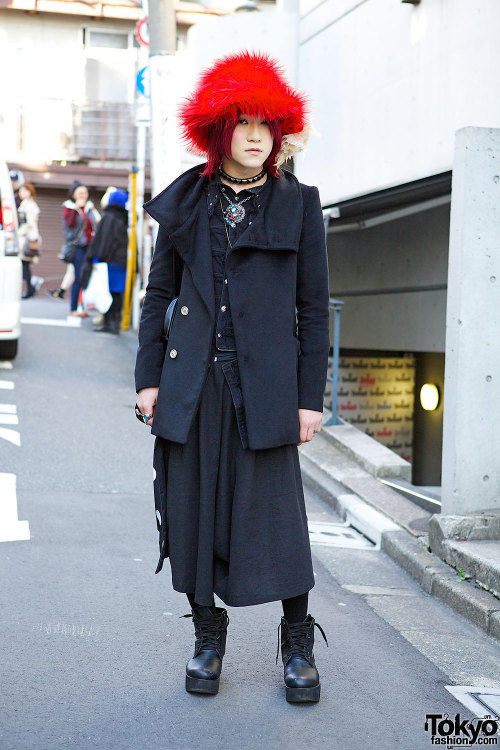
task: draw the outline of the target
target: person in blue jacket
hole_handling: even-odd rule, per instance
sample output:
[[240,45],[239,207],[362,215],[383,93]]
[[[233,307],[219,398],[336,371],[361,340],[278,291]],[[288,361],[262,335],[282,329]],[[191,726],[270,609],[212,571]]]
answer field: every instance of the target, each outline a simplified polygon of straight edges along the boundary
[[103,323],[95,327],[94,331],[116,334],[120,332],[123,295],[125,289],[128,240],[128,214],[127,207],[128,195],[127,191],[121,189],[107,190],[108,200],[100,203],[104,209],[103,214],[86,254],[82,277],[83,288],[87,287],[93,262],[104,262],[108,263],[109,290],[113,299],[111,306],[105,314]]

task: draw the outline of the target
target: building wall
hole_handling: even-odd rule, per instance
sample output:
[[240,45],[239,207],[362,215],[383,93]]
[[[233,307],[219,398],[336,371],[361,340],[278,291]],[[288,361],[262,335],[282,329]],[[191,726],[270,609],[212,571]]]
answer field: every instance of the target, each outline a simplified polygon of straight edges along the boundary
[[10,70],[12,74],[2,76],[2,96],[0,102],[0,113],[2,128],[2,150],[6,159],[30,161],[36,163],[71,158],[71,136],[74,124],[74,105],[82,105],[89,101],[131,104],[134,98],[136,49],[117,49],[93,46],[87,33],[87,46],[83,44],[83,29],[127,34],[131,43],[134,25],[129,21],[83,19],[79,17],[48,14],[29,15],[0,9],[0,63],[3,71]]
[[341,418],[380,442],[408,461],[412,461],[415,360],[413,356],[396,357],[384,356],[373,357],[362,352],[351,357],[344,352],[339,365],[338,413]]
[[[345,348],[377,350],[445,352],[446,289],[432,291],[428,287],[447,286],[449,228],[449,204],[363,230],[328,234],[330,294],[344,300],[340,344]],[[422,290],[402,293],[391,293],[395,290],[410,287]]]
[[497,72],[500,68],[500,49],[494,29],[500,28],[500,4],[494,0],[424,0],[416,7],[394,0],[302,0],[301,7],[298,84],[310,93],[315,126],[321,135],[310,140],[306,158],[297,160],[297,174],[306,183],[318,185],[324,205],[449,170],[452,166],[454,131],[468,125],[500,127],[500,98],[492,94],[496,87]]

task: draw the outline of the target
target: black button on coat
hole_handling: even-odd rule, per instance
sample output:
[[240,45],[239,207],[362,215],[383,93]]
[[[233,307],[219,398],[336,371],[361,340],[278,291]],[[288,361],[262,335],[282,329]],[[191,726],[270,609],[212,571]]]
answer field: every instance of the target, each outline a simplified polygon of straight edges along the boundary
[[[280,171],[279,178],[273,178],[267,204],[228,252],[226,271],[250,449],[265,449],[299,442],[298,407],[322,412],[329,350],[329,303],[327,259],[323,217],[317,188],[303,185],[290,172]],[[145,204],[146,211],[160,224],[141,316],[136,367],[136,390],[160,386],[151,433],[172,441],[184,444],[198,405],[208,369],[215,322],[215,303],[207,203],[204,188],[207,178],[199,176],[200,165],[184,173],[155,198]],[[175,294],[179,292],[179,304],[189,307],[189,315],[176,315],[170,334],[166,355],[161,336],[165,311]],[[175,359],[168,356],[171,349],[178,350]]]

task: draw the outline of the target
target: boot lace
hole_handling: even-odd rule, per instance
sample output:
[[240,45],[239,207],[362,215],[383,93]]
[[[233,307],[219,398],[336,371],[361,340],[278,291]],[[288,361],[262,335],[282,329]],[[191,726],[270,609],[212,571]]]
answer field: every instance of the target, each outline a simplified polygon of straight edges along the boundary
[[[300,622],[298,623],[288,623],[286,626],[286,636],[282,644],[282,651],[287,651],[288,660],[294,656],[299,656],[310,662],[312,655],[312,636],[314,627],[318,628],[327,646],[329,645],[323,629],[316,621],[312,628],[310,622]],[[276,664],[278,661],[281,636],[283,632],[283,621],[278,627],[278,642],[276,660]]]
[[192,617],[195,625],[196,651],[196,655],[203,650],[210,649],[216,650],[220,654],[221,645],[220,640],[223,633],[226,630],[229,623],[229,618],[226,612],[218,616],[212,617],[194,618],[192,613],[184,615],[183,617]]

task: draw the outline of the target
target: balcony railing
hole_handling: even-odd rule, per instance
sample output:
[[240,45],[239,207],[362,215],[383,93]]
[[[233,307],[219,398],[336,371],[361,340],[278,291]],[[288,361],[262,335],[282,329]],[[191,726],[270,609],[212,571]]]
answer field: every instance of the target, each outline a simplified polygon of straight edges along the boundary
[[[134,105],[126,103],[88,102],[81,104],[61,99],[20,100],[4,114],[5,152],[11,154],[10,159],[28,159],[35,162],[67,161],[136,162],[136,132]],[[145,159],[149,163],[149,146]]]
[[136,135],[133,104],[92,102],[81,105],[72,104],[72,133],[69,143],[73,158],[81,160],[94,160],[107,161],[111,160],[134,161],[135,157]]

